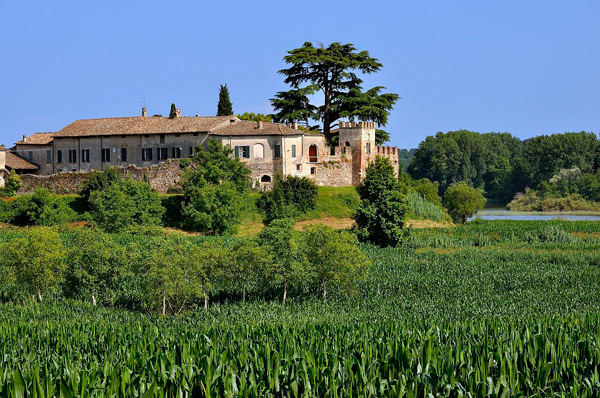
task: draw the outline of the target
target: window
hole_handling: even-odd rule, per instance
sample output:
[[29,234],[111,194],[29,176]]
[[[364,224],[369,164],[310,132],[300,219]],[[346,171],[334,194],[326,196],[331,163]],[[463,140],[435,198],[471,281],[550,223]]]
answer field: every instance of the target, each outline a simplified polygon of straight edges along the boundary
[[366,143],[366,153],[369,154],[371,153],[371,145],[370,143]]
[[142,151],[142,161],[152,161],[152,148],[143,148]]
[[50,150],[47,150],[46,153],[46,163],[51,163],[52,161],[51,157],[52,155]]
[[198,135],[198,133],[196,132],[192,134],[194,135],[192,136],[197,137]]
[[121,162],[127,162],[127,148],[121,148]]
[[274,158],[279,159],[277,158],[281,158],[281,145],[277,144],[275,145],[274,146]]
[[177,159],[181,158],[181,156],[182,148],[178,147],[173,147],[172,152],[172,158]]
[[250,146],[236,146],[234,151],[235,153],[235,157],[238,158],[250,158],[249,147]]
[[311,175],[315,175],[316,173],[316,167],[311,167]]
[[33,151],[28,151],[28,161],[32,161],[33,159]]
[[90,150],[88,149],[82,149],[81,152],[81,159],[82,163],[89,163],[90,161]]
[[301,164],[297,164],[296,166],[296,170],[298,171],[302,171],[302,166]]
[[101,149],[101,161],[104,162],[110,162],[110,154],[111,156],[110,148],[105,148]]
[[317,145],[314,144],[309,147],[309,162],[312,163],[317,163],[318,161],[318,150]]
[[258,143],[254,145],[254,158],[256,158],[260,159],[264,158],[264,146],[261,144]]
[[296,145],[294,143],[291,147],[291,155],[292,157],[296,157],[297,155],[296,149]]
[[160,134],[160,136],[159,140],[161,144],[164,144],[165,142],[165,136],[164,134]]
[[166,160],[168,157],[168,153],[167,148],[158,148],[158,160]]
[[62,150],[57,150],[57,163],[62,163]]
[[271,183],[271,177],[268,175],[263,175],[260,180],[261,183]]
[[72,163],[76,163],[77,161],[77,151],[75,150],[69,150],[69,162]]

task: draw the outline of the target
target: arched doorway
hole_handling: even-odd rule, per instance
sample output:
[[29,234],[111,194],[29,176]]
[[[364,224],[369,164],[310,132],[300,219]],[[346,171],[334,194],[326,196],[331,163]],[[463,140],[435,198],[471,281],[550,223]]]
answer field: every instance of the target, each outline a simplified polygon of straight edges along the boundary
[[263,175],[260,180],[261,183],[271,183],[272,179],[271,181],[271,176],[267,175]]
[[317,163],[318,161],[318,148],[316,144],[314,144],[309,147],[309,163]]

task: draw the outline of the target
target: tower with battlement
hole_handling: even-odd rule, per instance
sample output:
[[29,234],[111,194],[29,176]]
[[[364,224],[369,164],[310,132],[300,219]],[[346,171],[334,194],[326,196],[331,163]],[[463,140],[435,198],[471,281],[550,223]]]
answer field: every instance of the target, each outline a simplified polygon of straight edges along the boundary
[[352,155],[352,177],[353,185],[357,185],[364,178],[365,170],[370,162],[374,160],[375,144],[375,134],[376,126],[375,122],[339,122],[339,146],[343,146],[346,151],[351,147]]

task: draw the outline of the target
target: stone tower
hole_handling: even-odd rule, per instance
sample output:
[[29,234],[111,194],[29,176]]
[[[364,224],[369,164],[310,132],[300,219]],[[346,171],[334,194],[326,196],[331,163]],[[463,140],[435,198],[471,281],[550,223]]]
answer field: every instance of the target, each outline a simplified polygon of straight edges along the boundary
[[364,176],[366,167],[374,159],[375,143],[375,132],[376,126],[375,122],[339,122],[339,145],[346,148],[350,147],[352,151],[352,177],[353,185],[358,185]]

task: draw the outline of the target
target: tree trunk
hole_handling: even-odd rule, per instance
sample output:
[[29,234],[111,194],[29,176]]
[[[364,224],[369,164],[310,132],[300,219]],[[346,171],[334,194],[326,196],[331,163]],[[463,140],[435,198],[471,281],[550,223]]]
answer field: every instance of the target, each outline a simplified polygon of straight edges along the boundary
[[163,316],[166,315],[166,295],[163,295],[163,301],[162,310],[162,314]]
[[94,290],[92,288],[91,294],[93,305],[96,306],[96,299],[94,294]]
[[282,302],[282,304],[285,304],[287,293],[287,280],[284,280],[283,289],[284,287]]
[[208,296],[205,291],[203,292],[204,296],[204,309],[207,310],[208,308]]
[[323,298],[325,302],[327,298],[327,282],[325,278],[324,278],[322,282],[323,290]]
[[243,302],[245,302],[246,292],[246,287],[244,284],[243,289]]
[[38,292],[38,297],[40,301],[43,301],[43,297],[40,290],[38,288],[37,294]]

